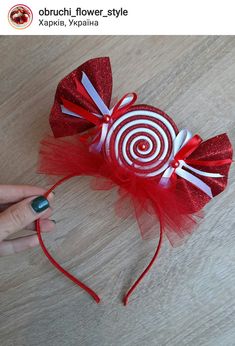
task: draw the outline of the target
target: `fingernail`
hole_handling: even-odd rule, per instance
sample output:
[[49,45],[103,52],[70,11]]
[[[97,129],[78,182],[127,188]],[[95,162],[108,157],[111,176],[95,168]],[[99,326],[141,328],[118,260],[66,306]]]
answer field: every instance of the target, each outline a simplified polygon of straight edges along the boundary
[[43,196],[38,196],[40,197],[36,197],[31,203],[31,205],[33,209],[36,213],[40,213],[49,208],[50,204],[49,206],[49,201]]
[[52,219],[51,221],[55,224],[56,224],[56,220]]

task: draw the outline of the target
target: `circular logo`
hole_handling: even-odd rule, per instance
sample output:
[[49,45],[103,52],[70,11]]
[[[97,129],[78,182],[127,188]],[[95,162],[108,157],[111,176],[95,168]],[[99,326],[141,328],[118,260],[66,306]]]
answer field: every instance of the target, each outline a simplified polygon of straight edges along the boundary
[[14,28],[19,29],[24,29],[28,27],[31,23],[33,19],[33,14],[31,10],[28,6],[22,4],[18,4],[14,6],[9,10],[8,17],[9,22]]

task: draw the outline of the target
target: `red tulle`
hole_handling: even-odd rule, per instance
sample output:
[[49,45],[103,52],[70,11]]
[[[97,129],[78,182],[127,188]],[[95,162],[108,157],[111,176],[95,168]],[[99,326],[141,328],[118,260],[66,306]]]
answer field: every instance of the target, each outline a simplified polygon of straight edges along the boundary
[[[137,176],[130,171],[125,170],[119,166],[114,167],[104,159],[102,154],[94,153],[90,151],[88,146],[80,141],[80,136],[72,136],[74,137],[56,139],[49,137],[43,140],[40,153],[40,157],[39,172],[49,175],[64,176],[72,175],[83,176],[81,175],[94,177],[93,181],[91,186],[95,189],[104,190],[118,188],[118,196],[115,207],[118,216],[125,217],[127,210],[126,206],[129,205],[128,212],[130,215],[132,209],[133,216],[136,217],[141,231],[142,236],[145,240],[151,238],[158,233],[157,223],[160,215],[164,226],[165,232],[172,245],[191,232],[196,223],[196,218],[201,215],[195,213],[200,210],[196,210],[195,206],[185,202],[189,197],[189,193],[188,189],[182,189],[182,186],[178,184],[167,189],[158,184],[157,178],[148,179]],[[204,198],[209,200],[209,196]]]
[[[103,154],[91,152],[87,143],[88,135],[84,143],[78,135],[72,137],[56,139],[52,137],[45,138],[41,143],[39,173],[64,177],[51,188],[48,193],[65,180],[75,176],[93,176],[92,189],[106,190],[114,188],[118,188],[118,196],[115,207],[117,215],[124,217],[132,215],[136,217],[143,239],[149,239],[158,234],[158,224],[160,224],[160,236],[156,252],[149,264],[124,297],[123,301],[126,306],[129,297],[151,267],[159,253],[164,232],[172,245],[178,244],[186,235],[190,234],[197,223],[197,219],[201,217],[200,210],[210,199],[207,195],[190,183],[181,178],[177,177],[174,184],[167,188],[161,186],[158,179],[154,178],[148,179],[137,176],[132,171],[128,171],[119,166],[115,166],[105,160]],[[192,163],[198,160],[203,170],[203,160],[211,161],[211,166],[207,165],[207,171],[218,172],[224,175],[224,177],[215,179],[202,177],[211,186],[214,195],[219,193],[226,187],[228,170],[231,162],[232,154],[232,148],[227,136],[223,134],[215,137],[201,144],[187,159]],[[41,236],[40,223],[36,222],[37,230],[40,243],[44,252],[49,259],[59,270],[93,297],[98,304],[100,299],[96,293],[79,280],[73,276],[57,263],[45,247]],[[213,161],[219,163],[223,159],[224,165],[213,166]]]

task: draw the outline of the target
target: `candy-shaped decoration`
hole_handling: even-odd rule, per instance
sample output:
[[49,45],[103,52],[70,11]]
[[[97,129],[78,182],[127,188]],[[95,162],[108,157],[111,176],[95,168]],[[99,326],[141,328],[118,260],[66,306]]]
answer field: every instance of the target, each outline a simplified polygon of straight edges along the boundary
[[[51,175],[62,176],[61,180],[48,190],[47,195],[64,181],[74,176],[88,175],[94,177],[98,188],[110,189],[117,185],[119,192],[119,198],[116,205],[118,213],[127,213],[126,206],[132,204],[135,216],[138,222],[143,238],[147,238],[156,229],[157,219],[159,223],[159,240],[154,256],[146,268],[127,293],[123,301],[126,306],[129,297],[152,266],[158,255],[163,239],[163,233],[167,236],[171,244],[175,244],[176,240],[190,234],[196,223],[197,213],[215,196],[222,192],[226,187],[229,169],[232,161],[232,147],[227,134],[221,134],[205,141],[198,135],[192,135],[188,129],[178,130],[173,120],[161,110],[149,105],[136,105],[137,95],[134,93],[127,93],[111,108],[110,103],[112,83],[110,64],[108,58],[99,58],[87,62],[74,71],[61,82],[58,88],[51,116],[51,123],[53,131],[56,137],[75,133],[79,135],[63,138],[56,138],[49,137],[44,139],[41,146],[39,172]],[[41,234],[40,220],[36,224],[40,243],[44,252],[49,259],[59,270],[91,295],[98,303],[100,299],[97,294],[82,282],[61,267],[54,259],[45,247]],[[82,130],[93,127],[83,134]]]

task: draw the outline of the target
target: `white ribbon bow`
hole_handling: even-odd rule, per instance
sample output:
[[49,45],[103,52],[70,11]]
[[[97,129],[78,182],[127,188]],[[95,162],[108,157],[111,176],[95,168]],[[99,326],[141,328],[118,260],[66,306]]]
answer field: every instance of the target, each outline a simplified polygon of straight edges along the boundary
[[[197,187],[201,190],[211,198],[213,197],[213,195],[210,187],[200,179],[191,173],[183,169],[184,167],[193,172],[199,175],[207,177],[212,177],[216,178],[223,177],[223,175],[216,173],[212,173],[206,172],[196,169],[188,164],[183,160],[178,160],[178,166],[176,167],[169,166],[164,172],[160,180],[160,184],[164,186],[169,186],[170,179],[173,173],[188,181]],[[173,154],[170,160],[170,164],[173,161],[176,155],[186,144],[192,137],[192,134],[186,129],[182,129],[178,134],[175,139],[173,143]]]
[[[95,115],[100,118],[102,118],[105,116],[111,117],[115,108],[115,106],[111,109],[108,108],[94,87],[85,72],[82,72],[82,77],[81,82],[89,95],[98,108],[100,110],[101,114],[97,114],[93,113]],[[100,151],[104,142],[106,138],[109,126],[109,122],[103,122],[101,129],[101,133],[99,141],[97,144],[91,145],[98,151]],[[121,100],[123,101],[119,104],[118,109],[120,109],[129,104],[132,102],[134,98],[133,94],[128,94]],[[78,114],[71,111],[62,105],[61,104],[61,109],[63,113],[76,117],[80,118],[84,118],[82,116]]]

